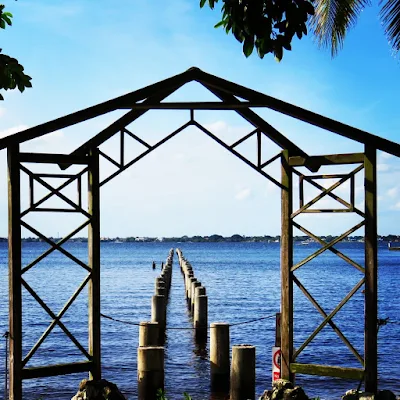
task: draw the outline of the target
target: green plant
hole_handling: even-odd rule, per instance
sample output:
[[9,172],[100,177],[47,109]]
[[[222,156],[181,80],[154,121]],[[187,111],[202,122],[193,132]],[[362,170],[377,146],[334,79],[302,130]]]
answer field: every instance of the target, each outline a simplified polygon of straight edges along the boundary
[[[2,50],[0,47],[0,89],[8,90],[12,90],[18,88],[19,91],[22,92],[27,88],[32,87],[31,81],[31,77],[24,73],[24,67],[20,64],[19,64],[18,60],[7,55],[1,54]],[[4,11],[5,6],[2,4],[0,4],[0,28],[4,29],[8,26],[12,26],[12,21],[13,15],[9,12]],[[4,99],[0,93],[0,100]]]

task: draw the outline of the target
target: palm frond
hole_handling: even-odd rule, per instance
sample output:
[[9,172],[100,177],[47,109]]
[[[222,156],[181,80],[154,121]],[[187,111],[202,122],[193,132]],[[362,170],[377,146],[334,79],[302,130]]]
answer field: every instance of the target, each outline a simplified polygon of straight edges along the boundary
[[342,47],[347,31],[356,24],[359,16],[365,7],[370,5],[370,0],[315,0],[313,4],[315,8],[315,14],[311,19],[310,24],[319,46],[330,49],[333,58]]
[[[385,32],[390,44],[396,53],[400,50],[400,0],[387,0],[383,5],[380,14],[381,19],[384,26]],[[381,0],[380,5],[385,2]]]

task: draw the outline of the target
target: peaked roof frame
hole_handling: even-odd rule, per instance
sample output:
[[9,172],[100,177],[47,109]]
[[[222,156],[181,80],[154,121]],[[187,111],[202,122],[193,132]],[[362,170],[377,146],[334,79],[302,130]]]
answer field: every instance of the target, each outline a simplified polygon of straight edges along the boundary
[[[100,132],[75,150],[71,155],[87,155],[91,148],[97,147],[126,126],[142,116],[147,111],[151,109],[224,109],[234,110],[252,125],[259,129],[275,143],[283,149],[288,149],[292,156],[311,160],[308,154],[254,112],[251,108],[262,107],[268,108],[350,139],[400,157],[400,144],[391,141],[326,117],[218,77],[205,72],[195,66],[184,72],[122,96],[64,116],[0,139],[0,150],[13,144],[22,143],[61,129],[74,125],[119,109],[130,109],[130,111]],[[219,98],[222,102],[185,102],[179,103],[163,102],[166,98],[187,83],[194,81],[199,83]],[[318,170],[319,165],[312,165],[305,163],[312,172]]]

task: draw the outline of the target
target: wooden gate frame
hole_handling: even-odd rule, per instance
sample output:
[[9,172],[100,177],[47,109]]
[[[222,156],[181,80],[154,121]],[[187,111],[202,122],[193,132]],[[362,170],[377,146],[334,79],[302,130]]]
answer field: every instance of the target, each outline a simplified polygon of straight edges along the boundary
[[[8,148],[9,198],[9,283],[10,316],[9,320],[10,340],[10,400],[22,400],[22,379],[88,371],[95,380],[101,377],[100,332],[100,241],[99,188],[119,174],[189,126],[195,126],[264,177],[282,189],[281,276],[282,280],[281,313],[282,378],[293,379],[293,373],[301,373],[356,378],[364,377],[366,391],[377,392],[377,241],[376,151],[381,150],[400,158],[400,148],[399,144],[293,105],[207,73],[197,68],[191,68],[182,73],[133,92],[45,123],[10,136],[0,139],[0,150]],[[22,309],[21,290],[25,283],[22,277],[24,269],[21,264],[21,234],[20,179],[21,162],[48,163],[58,164],[62,171],[75,164],[87,164],[89,179],[89,205],[87,213],[82,210],[80,199],[77,204],[63,198],[69,205],[88,217],[89,235],[89,260],[87,280],[89,284],[89,341],[86,362],[28,369],[24,368],[22,356]],[[334,314],[327,315],[294,275],[295,270],[308,262],[310,258],[297,265],[293,266],[293,227],[297,227],[322,245],[324,250],[330,250],[358,269],[365,272],[365,322],[365,352],[362,369],[295,363],[299,351],[293,353],[293,283],[297,284],[324,317],[324,323],[330,325],[343,340],[344,336],[332,320]],[[350,234],[351,230],[340,236],[338,240],[326,243],[294,221],[295,216],[302,212],[310,212],[309,205],[304,205],[300,192],[300,209],[293,213],[293,174],[300,174],[294,167],[303,166],[315,174],[322,165],[355,164],[362,164],[365,171],[365,210],[363,215],[365,226],[365,268],[357,264],[333,247],[339,240]],[[365,153],[310,156],[255,112],[254,108],[267,108],[361,143],[365,146]],[[69,155],[20,153],[19,144],[122,108],[129,111]],[[155,144],[151,144],[126,128],[150,109],[189,110],[190,114],[189,121]],[[223,141],[195,120],[195,110],[234,110],[254,127],[252,131],[231,145]],[[182,86],[193,81],[198,82],[216,96],[221,101],[207,102],[164,102],[166,98]],[[332,193],[333,187],[326,189],[314,181],[325,177],[299,175],[301,180],[305,180],[321,190],[323,194],[316,197],[313,204],[326,195],[334,198],[347,208],[346,212],[362,213],[354,206],[354,189],[350,194],[351,202],[347,202]],[[255,135],[257,139],[256,159],[255,163],[237,151],[236,146]],[[136,158],[126,161],[124,146],[126,134],[144,146],[145,150]],[[120,154],[117,160],[99,150],[99,146],[116,135],[120,136]],[[263,162],[261,140],[263,135],[280,147],[283,152]],[[57,324],[63,329],[60,319],[82,287],[83,282],[58,315],[47,309],[33,290],[27,289],[31,294],[53,318],[52,326]],[[100,182],[99,175],[99,155],[118,167],[117,171]],[[282,161],[282,175],[280,183],[263,170],[280,157]],[[57,244],[42,236],[53,248],[61,251],[59,246],[80,230],[76,230]],[[52,195],[60,196],[61,187],[49,189]],[[322,328],[318,328],[302,346],[303,349]],[[347,301],[363,283],[359,283],[343,301]],[[35,209],[44,212],[71,212],[67,210]],[[353,180],[354,174],[338,178]],[[79,347],[72,335],[66,334]],[[78,178],[78,199],[81,190]],[[30,176],[31,182],[40,177]],[[31,209],[33,203],[31,187]],[[345,343],[352,349],[346,338]]]
[[[9,399],[22,400],[22,380],[81,372],[89,372],[92,378],[101,379],[100,334],[100,219],[99,196],[99,157],[97,152],[86,156],[73,156],[58,154],[20,153],[19,144],[13,144],[7,148],[8,162],[9,235],[9,358]],[[86,270],[88,274],[77,289],[57,315],[46,304],[23,278],[23,274],[32,268],[56,249],[71,259]],[[27,363],[57,324],[87,359],[86,361],[73,363],[26,368]],[[76,212],[86,216],[86,221],[60,241],[56,243],[21,219],[31,212],[57,213],[68,212]],[[22,353],[22,288],[24,287],[53,320],[25,357]],[[87,351],[61,321],[62,317],[81,292],[88,285],[89,342]],[[21,237],[21,227],[26,228],[52,247],[26,266],[22,266]],[[88,227],[88,261],[87,265],[60,246],[86,226]],[[86,166],[82,171],[74,175],[32,173],[23,163],[59,164],[60,162]],[[29,176],[30,206],[21,213],[21,195],[20,178],[21,170]],[[78,205],[62,194],[61,190],[76,180],[77,181],[78,197]],[[39,206],[52,196],[57,196],[72,208],[44,208]],[[86,172],[88,176],[88,212],[82,208],[81,178]],[[34,201],[34,181],[49,189],[51,192],[38,201]],[[58,188],[54,188],[42,178],[67,178],[68,180]]]
[[[304,165],[304,160],[298,157],[291,157],[288,151],[283,151],[282,164],[282,181],[283,187],[281,201],[282,210],[281,241],[281,316],[282,378],[293,380],[296,373],[364,380],[366,392],[377,392],[377,339],[378,328],[377,287],[377,195],[376,172],[376,149],[371,146],[365,146],[365,153],[355,153],[344,156],[332,155],[310,157],[322,165],[338,165],[359,164],[354,170],[347,174],[303,176],[294,167]],[[293,272],[327,250],[329,250],[363,273],[363,277],[328,316],[323,309],[296,277]],[[301,352],[328,323],[361,364],[363,368],[347,368],[323,365],[297,363],[296,358]],[[305,212],[322,213],[348,212],[357,214],[362,217],[362,221],[329,243],[327,243],[294,221],[295,217]],[[365,319],[364,358],[359,354],[332,319],[350,299],[365,283],[365,290]],[[323,321],[295,352],[294,348],[293,327],[293,284],[296,284],[323,317]],[[365,268],[338,250],[334,246],[348,236],[365,225]],[[293,266],[293,226],[323,246],[319,250]],[[354,176],[364,168],[365,213],[356,208],[355,201]],[[333,198],[346,207],[338,209],[313,209],[309,208],[327,195]],[[305,205],[303,197],[303,183],[304,179],[322,192]],[[350,203],[333,193],[334,189],[350,179]],[[298,175],[300,179],[299,194],[299,209],[293,213],[293,174]],[[340,179],[327,189],[313,181],[317,179]]]

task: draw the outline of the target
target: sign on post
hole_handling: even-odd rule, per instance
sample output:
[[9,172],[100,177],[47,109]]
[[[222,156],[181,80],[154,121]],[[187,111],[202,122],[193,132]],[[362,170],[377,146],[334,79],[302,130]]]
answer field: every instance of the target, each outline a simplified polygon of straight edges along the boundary
[[280,379],[281,369],[281,351],[280,347],[273,347],[272,350],[272,382],[276,381],[276,380]]
[[281,341],[281,331],[280,327],[281,323],[281,313],[276,313],[276,318],[275,341],[275,345],[272,349],[272,380],[273,382],[279,379],[280,379],[281,375],[280,369],[281,363],[281,347],[280,349]]

